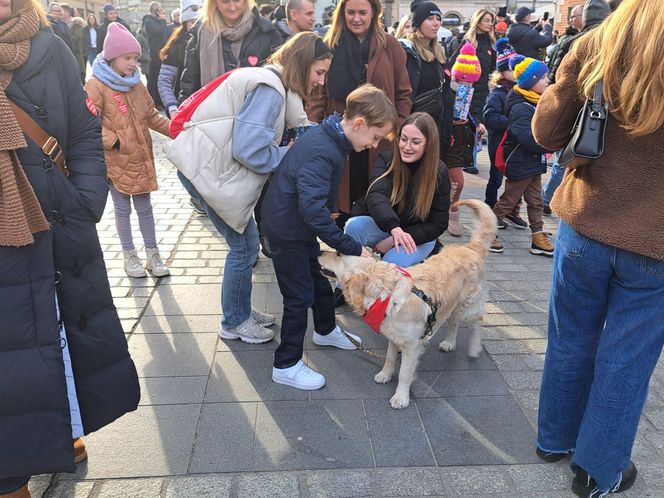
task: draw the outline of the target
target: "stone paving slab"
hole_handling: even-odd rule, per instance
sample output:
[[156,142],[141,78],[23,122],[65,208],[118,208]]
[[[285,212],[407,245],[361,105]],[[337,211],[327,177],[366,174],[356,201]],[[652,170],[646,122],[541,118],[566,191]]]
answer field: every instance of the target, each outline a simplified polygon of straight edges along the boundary
[[[372,379],[383,363],[357,351],[338,351],[316,345],[311,341],[312,320],[305,341],[305,360],[322,371],[328,382],[323,390],[307,393],[274,384],[270,378],[272,354],[277,345],[282,302],[270,261],[261,255],[253,276],[252,304],[259,310],[277,313],[276,338],[269,344],[255,345],[217,339],[221,317],[219,284],[228,252],[224,242],[206,217],[192,214],[187,197],[160,148],[165,139],[155,136],[155,152],[160,190],[152,195],[159,246],[172,270],[172,277],[132,279],[125,276],[110,200],[98,228],[114,296],[139,374],[143,395],[139,409],[87,438],[90,459],[72,475],[36,476],[30,484],[34,497],[157,497],[286,496],[290,497],[373,496],[571,497],[569,461],[543,465],[534,455],[539,384],[545,351],[551,259],[531,255],[529,231],[510,228],[499,233],[506,252],[489,255],[486,266],[489,295],[483,327],[483,351],[478,359],[467,358],[467,329],[460,330],[458,350],[447,354],[436,350],[446,327],[436,335],[422,356],[408,409],[394,411],[387,404],[397,384],[377,385]],[[664,361],[659,360],[632,454],[640,473],[634,488],[623,496],[664,496]],[[371,331],[347,307],[337,309],[338,324],[359,334],[368,348],[384,355],[387,340]],[[486,154],[480,153],[481,175],[465,175],[464,198],[482,198],[487,174]],[[468,241],[472,224],[469,210],[462,210],[463,237],[442,236],[445,245]],[[545,230],[556,232],[556,217],[545,217]],[[143,254],[137,223],[133,220],[139,254]]]

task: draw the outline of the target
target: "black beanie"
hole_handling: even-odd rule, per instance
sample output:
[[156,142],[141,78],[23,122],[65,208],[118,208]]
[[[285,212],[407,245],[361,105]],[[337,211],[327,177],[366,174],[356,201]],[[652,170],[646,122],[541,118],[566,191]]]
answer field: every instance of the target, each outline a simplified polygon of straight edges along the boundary
[[425,21],[429,16],[436,15],[442,20],[443,16],[441,10],[435,3],[423,1],[415,1],[411,3],[411,24],[413,28],[418,28],[424,20]]

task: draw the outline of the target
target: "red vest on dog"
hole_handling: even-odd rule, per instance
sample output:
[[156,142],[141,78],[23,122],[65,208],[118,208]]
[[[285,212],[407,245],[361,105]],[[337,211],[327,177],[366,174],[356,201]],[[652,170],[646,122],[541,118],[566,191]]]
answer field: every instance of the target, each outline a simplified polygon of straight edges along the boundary
[[[391,298],[390,294],[385,300],[377,299],[367,310],[363,316],[363,320],[377,333],[380,333],[380,328],[385,318],[387,308]],[[405,276],[410,278],[411,276],[407,271],[400,267],[396,267],[396,270]]]

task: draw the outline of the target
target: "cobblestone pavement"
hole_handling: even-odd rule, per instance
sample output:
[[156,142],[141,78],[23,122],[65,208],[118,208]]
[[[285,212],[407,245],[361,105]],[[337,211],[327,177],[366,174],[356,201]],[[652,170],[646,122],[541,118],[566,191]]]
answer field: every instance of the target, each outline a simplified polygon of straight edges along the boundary
[[[542,464],[534,455],[538,392],[546,343],[547,301],[552,260],[528,254],[529,231],[508,228],[501,236],[506,252],[489,256],[487,274],[491,292],[484,327],[484,353],[475,361],[465,355],[463,333],[458,352],[442,353],[431,346],[421,361],[410,407],[396,412],[387,405],[395,384],[377,385],[371,379],[381,366],[365,354],[319,348],[308,339],[304,359],[328,377],[325,389],[306,393],[271,383],[271,358],[277,341],[259,346],[220,340],[217,334],[220,321],[219,282],[228,249],[205,217],[194,214],[172,168],[160,150],[165,139],[155,137],[160,190],[152,196],[160,249],[173,275],[160,280],[126,278],[110,200],[98,228],[114,296],[141,381],[142,399],[139,409],[87,438],[89,458],[74,474],[34,477],[30,487],[37,497],[188,497],[459,496],[568,497],[571,474],[568,463]],[[640,427],[633,457],[641,473],[633,489],[623,496],[664,496],[664,368],[660,360]],[[281,301],[270,261],[261,257],[254,275],[253,302],[258,309],[280,313]],[[365,344],[380,352],[387,345],[347,310],[339,310],[338,321],[362,334]],[[488,159],[482,152],[480,176],[466,175],[465,197],[483,198]],[[467,239],[470,213],[461,213]],[[555,231],[555,218],[546,218],[546,230]],[[444,243],[456,241],[445,234]]]

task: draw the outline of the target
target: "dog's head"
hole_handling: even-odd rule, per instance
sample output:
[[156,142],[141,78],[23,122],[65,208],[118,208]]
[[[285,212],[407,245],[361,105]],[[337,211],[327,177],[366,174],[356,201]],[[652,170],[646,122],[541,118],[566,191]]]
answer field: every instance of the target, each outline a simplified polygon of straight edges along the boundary
[[337,281],[342,289],[345,300],[358,315],[363,315],[370,306],[378,299],[385,299],[392,294],[395,282],[398,277],[393,265],[385,262],[376,261],[372,258],[343,255],[337,252],[324,252],[318,259],[321,266],[321,272],[326,278]]

